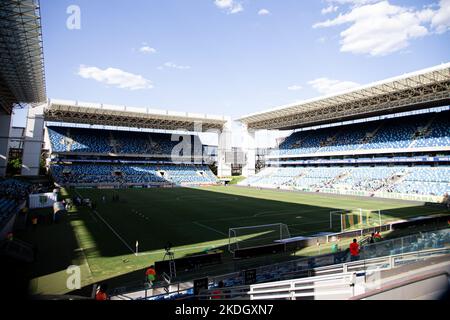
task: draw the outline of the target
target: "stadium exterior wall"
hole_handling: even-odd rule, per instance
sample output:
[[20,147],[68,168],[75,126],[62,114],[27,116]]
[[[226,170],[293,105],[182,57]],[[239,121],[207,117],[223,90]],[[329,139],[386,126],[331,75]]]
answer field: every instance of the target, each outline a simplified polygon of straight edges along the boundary
[[9,140],[11,125],[11,115],[5,114],[0,114],[0,177],[5,176],[7,167],[9,152]]
[[242,173],[243,176],[247,177],[255,175],[256,160],[256,156],[255,147],[256,146],[255,139],[255,131],[247,128],[247,126],[243,124],[243,132],[242,132],[244,144],[243,145],[243,149],[246,155]]
[[40,159],[43,145],[44,141],[44,117],[43,113],[45,104],[44,104],[34,108],[29,108],[28,112],[26,130],[25,135],[23,152],[22,167],[21,174],[25,176],[35,176],[39,175],[40,163]]

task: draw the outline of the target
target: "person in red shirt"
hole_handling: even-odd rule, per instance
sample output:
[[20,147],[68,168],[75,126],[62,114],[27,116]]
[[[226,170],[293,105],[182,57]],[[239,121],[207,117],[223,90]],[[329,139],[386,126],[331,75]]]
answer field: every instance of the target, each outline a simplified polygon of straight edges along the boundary
[[223,299],[222,292],[224,285],[223,281],[220,281],[218,284],[218,288],[215,289],[212,293],[211,299]]
[[156,278],[156,272],[153,265],[147,269],[145,273],[147,282],[150,286],[151,287]]
[[108,298],[107,293],[106,295],[107,286],[104,284],[102,284],[96,294],[95,299],[96,300],[102,301],[103,300],[107,300]]
[[350,245],[349,250],[350,248],[351,261],[355,261],[359,259],[359,253],[360,249],[359,248],[359,244],[357,243],[357,239],[353,239],[353,241]]
[[380,241],[382,240],[382,236],[381,236],[380,232],[376,232],[374,236],[375,243],[376,242]]

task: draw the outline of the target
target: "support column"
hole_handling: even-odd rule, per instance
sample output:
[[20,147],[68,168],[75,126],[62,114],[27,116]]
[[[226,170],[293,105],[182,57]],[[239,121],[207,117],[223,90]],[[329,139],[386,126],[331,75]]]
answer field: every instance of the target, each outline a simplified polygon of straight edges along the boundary
[[11,125],[11,120],[12,116],[7,114],[0,114],[0,177],[4,177],[6,174],[6,170],[8,161],[9,151],[9,141]]
[[255,175],[256,157],[256,149],[255,134],[256,132],[252,129],[248,129],[247,125],[243,125],[243,150],[245,153],[245,161],[242,172],[243,176],[247,177]]
[[41,154],[42,150],[42,145],[44,141],[44,117],[43,112],[45,104],[33,108],[29,108],[28,112],[27,121],[24,140],[23,150],[22,167],[21,174],[25,176],[35,176],[39,175],[40,161]]
[[[218,177],[224,177],[231,176],[231,170],[232,152],[232,147],[231,124],[231,119],[224,124],[222,131],[219,135],[218,144]],[[228,152],[230,160],[226,156]]]

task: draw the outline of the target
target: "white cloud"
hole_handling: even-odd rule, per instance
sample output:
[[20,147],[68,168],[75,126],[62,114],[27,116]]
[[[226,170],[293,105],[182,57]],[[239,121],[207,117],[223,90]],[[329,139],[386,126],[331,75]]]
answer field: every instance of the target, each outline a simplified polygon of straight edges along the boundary
[[182,70],[186,70],[191,68],[190,66],[186,65],[178,65],[172,62],[167,62],[157,68],[160,70],[161,70],[165,68],[170,68]]
[[388,54],[402,49],[407,47],[411,39],[419,38],[428,34],[428,30],[423,24],[425,17],[425,11],[418,11],[408,8],[392,5],[387,1],[383,1],[377,3],[353,7],[348,13],[340,14],[334,19],[323,21],[312,26],[315,28],[319,28],[336,26],[344,24],[350,24],[349,27],[340,33],[341,39],[340,43],[342,52],[349,52],[357,54],[369,54],[373,56],[379,56]]
[[214,2],[217,7],[221,9],[225,10],[229,13],[227,14],[234,14],[240,12],[244,10],[242,4],[233,0],[215,0]]
[[351,5],[357,6],[362,5],[379,2],[381,0],[327,0],[327,2],[332,3],[336,3],[342,5],[350,4]]
[[332,4],[327,7],[321,10],[321,14],[325,15],[326,14],[334,12],[338,10],[338,6],[333,6]]
[[434,13],[431,19],[431,23],[432,27],[436,30],[437,33],[443,33],[449,30],[450,28],[450,0],[440,0],[439,5],[440,3],[440,8],[436,11]]
[[102,69],[95,67],[80,65],[78,75],[86,79],[92,79],[105,84],[120,88],[132,90],[145,89],[149,89],[153,88],[152,82],[140,75],[134,74],[115,68],[110,68]]
[[149,46],[145,45],[143,46],[138,50],[142,53],[149,54],[156,53],[156,49],[153,48]]
[[288,87],[288,90],[295,91],[301,90],[303,87],[300,85],[292,85]]
[[314,89],[320,93],[325,95],[337,93],[346,90],[358,87],[359,86],[361,86],[357,83],[349,81],[344,81],[329,79],[325,77],[322,77],[308,82],[308,84],[312,86]]
[[258,15],[262,16],[267,15],[271,14],[270,13],[270,11],[266,9],[262,9],[258,11]]
[[410,7],[404,7],[390,4],[389,0],[326,0],[330,3],[349,4],[350,8],[348,12],[340,14],[335,18],[314,24],[312,28],[321,28],[348,25],[345,30],[340,33],[341,52],[350,52],[356,54],[368,54],[374,56],[382,56],[407,48],[412,40],[417,39],[435,33],[443,33],[450,30],[450,0],[439,0],[439,7],[436,11],[430,6],[417,9]]

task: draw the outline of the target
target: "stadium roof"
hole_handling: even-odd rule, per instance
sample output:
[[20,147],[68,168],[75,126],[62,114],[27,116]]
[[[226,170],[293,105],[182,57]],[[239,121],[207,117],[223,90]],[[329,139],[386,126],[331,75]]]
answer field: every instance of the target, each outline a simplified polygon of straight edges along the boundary
[[10,114],[14,104],[27,103],[37,103],[46,101],[43,51],[39,1],[37,0],[2,0],[0,3],[0,109]]
[[450,62],[441,65],[366,85],[351,90],[347,90],[340,93],[312,99],[244,116],[238,120],[252,129],[292,129],[322,124],[362,118],[379,115],[445,105],[450,103]]
[[192,131],[221,130],[226,122],[231,119],[221,116],[180,112],[123,106],[119,106],[89,103],[84,103],[73,101],[50,100],[48,105],[44,110],[45,121],[63,122],[70,123],[127,127],[146,128],[166,130],[183,130]]

